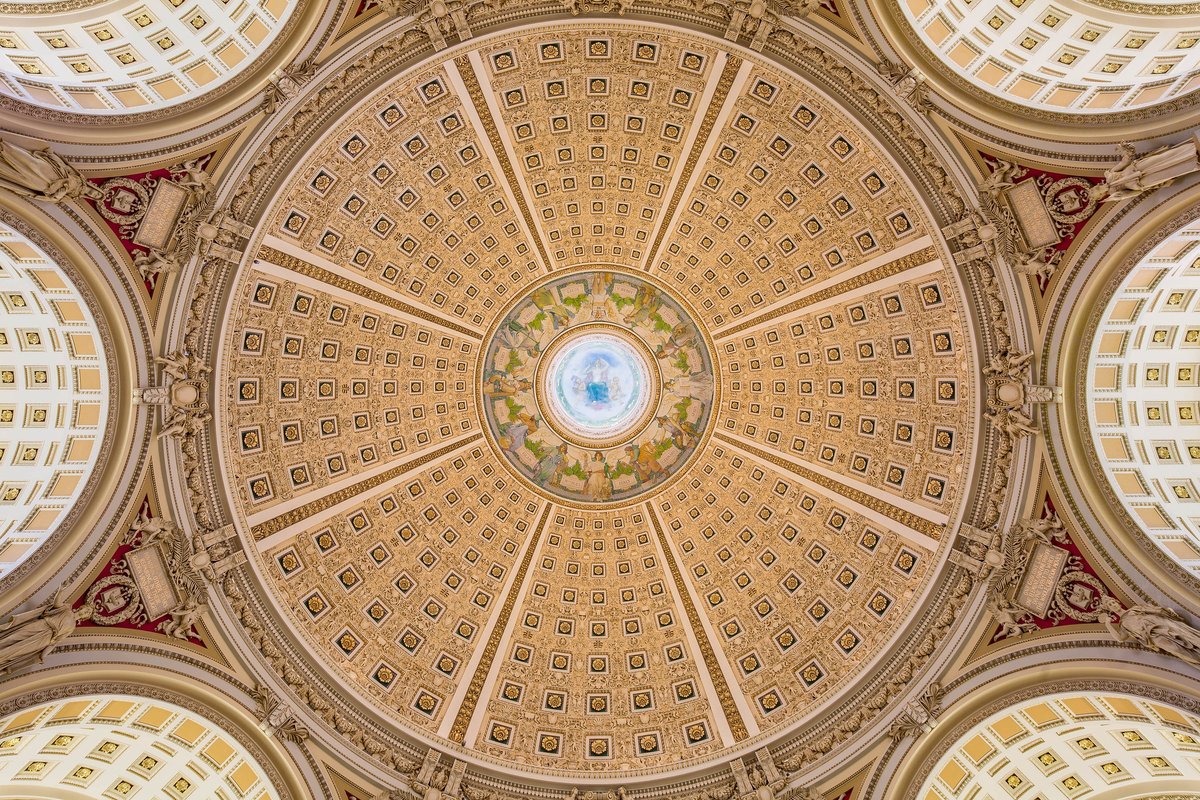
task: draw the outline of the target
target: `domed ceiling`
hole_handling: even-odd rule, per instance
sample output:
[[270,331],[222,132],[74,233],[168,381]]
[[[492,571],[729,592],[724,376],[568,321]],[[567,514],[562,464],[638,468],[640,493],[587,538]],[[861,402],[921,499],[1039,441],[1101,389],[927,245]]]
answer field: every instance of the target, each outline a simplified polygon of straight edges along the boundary
[[1195,757],[1200,750],[1200,718],[1175,706],[1121,693],[1066,692],[1019,701],[965,729],[941,758],[920,790],[910,787],[907,797],[925,800],[945,800],[949,798],[1063,796],[1074,798],[1152,796],[1194,789],[1200,776]]
[[142,111],[175,105],[216,88],[247,68],[269,47],[302,4],[282,0],[190,2],[179,0],[133,3],[112,0],[36,3],[9,0],[0,6],[0,93],[37,106],[85,114],[107,114]]
[[1112,0],[1010,0],[1006,2],[966,2],[962,0],[908,0],[898,5],[917,38],[943,62],[952,77],[1019,106],[1065,112],[1096,114],[1140,108],[1184,97],[1200,86],[1200,4],[1156,1],[1129,3]]
[[901,637],[945,561],[948,529],[962,514],[976,440],[974,345],[955,274],[943,264],[922,204],[887,153],[832,100],[792,75],[708,38],[625,23],[597,26],[556,24],[474,41],[387,83],[326,132],[279,191],[229,299],[218,370],[220,458],[245,546],[281,617],[343,690],[419,739],[448,744],[476,759],[548,771],[668,770],[784,733],[848,688]]
[[1174,233],[1144,257],[1111,295],[1089,348],[1087,409],[1094,454],[1119,507],[1126,511],[1136,527],[1155,541],[1165,553],[1194,575],[1200,574],[1200,515],[1195,505],[1200,495],[1197,479],[1200,445],[1200,324],[1198,318],[1200,279],[1200,223],[1194,223]]
[[10,573],[65,524],[80,498],[85,496],[103,450],[101,443],[109,426],[110,386],[102,337],[84,295],[61,268],[19,232],[0,223],[0,393],[0,578]]

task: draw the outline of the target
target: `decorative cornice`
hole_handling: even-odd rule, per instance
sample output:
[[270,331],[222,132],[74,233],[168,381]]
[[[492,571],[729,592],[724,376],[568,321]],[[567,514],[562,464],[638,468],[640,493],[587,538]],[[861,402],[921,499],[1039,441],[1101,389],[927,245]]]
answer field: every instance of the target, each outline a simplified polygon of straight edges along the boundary
[[[913,127],[899,100],[880,88],[877,77],[866,78],[793,27],[779,27],[763,49],[783,66],[809,79],[829,93],[887,146],[916,184],[938,222],[943,223],[965,215],[969,208],[952,173],[942,164],[938,149]],[[274,196],[275,187],[309,144],[309,137],[328,127],[348,105],[430,50],[425,31],[399,30],[326,79],[294,108],[273,123],[275,134],[235,180],[231,204],[238,219],[249,224],[259,219]],[[799,768],[807,768],[859,734],[916,681],[941,642],[955,625],[969,623],[960,617],[972,584],[962,569],[947,567],[927,600],[923,615],[911,622],[910,635],[867,680],[862,689],[773,749]],[[379,725],[367,722],[335,688],[318,676],[268,614],[253,580],[243,567],[228,599],[252,643],[262,649],[266,661],[325,724],[367,755],[403,772],[413,767],[402,753],[413,749],[393,734],[381,735]],[[966,293],[978,307],[980,355],[986,358],[1008,344],[1007,314],[992,265],[982,264],[961,271]],[[232,270],[213,277],[194,309],[211,327],[196,329],[193,341],[203,353],[213,351],[213,324],[220,314],[214,301],[224,297]],[[670,20],[684,20],[719,34],[722,30],[709,18],[675,5],[652,9],[640,2],[637,9]],[[508,9],[495,17],[515,24],[541,15],[531,11],[524,16]],[[993,474],[985,447],[976,472],[989,482]],[[1000,473],[1000,491],[1006,490],[1005,475]],[[531,777],[548,772],[529,768]]]

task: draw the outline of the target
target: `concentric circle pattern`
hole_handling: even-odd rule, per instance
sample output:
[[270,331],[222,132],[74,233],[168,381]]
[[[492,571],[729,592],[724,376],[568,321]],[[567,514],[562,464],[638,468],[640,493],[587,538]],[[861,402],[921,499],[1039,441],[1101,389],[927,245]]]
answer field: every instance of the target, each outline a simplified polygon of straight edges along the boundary
[[943,263],[915,191],[864,127],[806,82],[716,39],[616,21],[604,27],[558,23],[476,40],[385,83],[311,144],[276,197],[230,295],[216,385],[229,387],[217,410],[223,467],[241,534],[270,602],[332,685],[408,735],[505,768],[576,774],[608,769],[667,771],[787,732],[844,692],[905,633],[946,557],[946,529],[961,516],[975,446],[973,345],[955,271]]
[[705,337],[679,301],[642,276],[590,270],[550,281],[532,291],[501,319],[484,354],[480,379],[485,422],[491,441],[517,473],[551,495],[573,502],[610,502],[631,499],[656,488],[680,472],[707,432],[714,400],[714,370]]

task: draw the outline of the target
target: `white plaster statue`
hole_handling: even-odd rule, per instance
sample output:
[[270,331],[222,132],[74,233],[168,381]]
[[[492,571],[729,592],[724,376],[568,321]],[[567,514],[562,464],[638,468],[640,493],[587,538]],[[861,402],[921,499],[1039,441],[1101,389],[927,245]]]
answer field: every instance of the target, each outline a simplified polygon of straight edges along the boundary
[[1046,281],[1053,275],[1062,257],[1061,251],[1054,251],[1047,257],[1045,249],[1031,250],[1020,249],[1010,261],[1013,271],[1019,274],[1027,275],[1039,280]]
[[194,159],[181,164],[185,176],[177,183],[196,196],[206,196],[215,190],[215,180],[204,169],[200,164],[198,159]]
[[1035,354],[1031,352],[1022,354],[1018,353],[1011,353],[1005,350],[992,357],[984,374],[990,377],[1001,377],[1019,381],[1023,380],[1029,370],[1030,364]]
[[74,631],[78,621],[89,618],[95,609],[87,602],[75,611],[65,599],[67,593],[64,587],[48,602],[27,612],[13,615],[0,624],[0,675],[6,674],[15,667],[32,662],[41,663],[53,650],[55,646]]
[[26,149],[0,138],[0,187],[27,198],[53,203],[58,203],[79,198],[86,198],[99,201],[105,196],[101,190],[87,182],[79,172],[51,150],[48,146],[32,150]]
[[1151,604],[1133,606],[1123,611],[1119,602],[1113,596],[1108,596],[1100,601],[1101,618],[1105,626],[1118,642],[1134,641],[1146,648],[1174,656],[1190,664],[1200,666],[1200,632],[1191,626],[1174,610]]
[[211,419],[211,414],[205,407],[199,408],[185,408],[175,409],[171,415],[165,419],[159,433],[159,438],[169,437],[178,438],[184,438],[194,436],[200,431],[205,422]]
[[151,517],[147,511],[141,511],[132,524],[132,530],[139,535],[139,546],[147,546],[169,538],[179,529],[171,520],[163,516]]
[[164,621],[158,625],[158,630],[168,636],[182,640],[189,640],[191,631],[198,621],[203,607],[195,598],[188,598],[187,600],[169,611],[170,619]]
[[1105,181],[1096,187],[1094,194],[1104,202],[1112,202],[1132,198],[1152,189],[1169,184],[1181,177],[1200,170],[1197,149],[1197,138],[1192,138],[1179,144],[1161,148],[1138,158],[1134,146],[1124,142],[1118,145],[1121,154],[1119,162],[1105,173]]
[[186,350],[184,351],[174,351],[165,355],[155,357],[154,361],[162,367],[164,373],[177,380],[195,380],[202,374],[210,373],[213,369],[204,363],[203,359]]
[[1024,541],[1035,541],[1049,546],[1055,541],[1061,542],[1066,540],[1065,526],[1055,513],[1050,516],[1034,520],[1024,520],[1020,527],[1024,537]]

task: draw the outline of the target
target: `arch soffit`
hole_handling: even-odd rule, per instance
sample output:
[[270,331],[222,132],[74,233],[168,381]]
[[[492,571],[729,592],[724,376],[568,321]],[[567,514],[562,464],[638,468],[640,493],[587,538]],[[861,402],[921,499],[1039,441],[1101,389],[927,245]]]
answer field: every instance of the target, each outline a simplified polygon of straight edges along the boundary
[[119,695],[145,702],[169,703],[226,735],[257,762],[265,779],[275,790],[278,800],[309,800],[314,797],[311,759],[303,764],[298,756],[300,749],[266,733],[249,707],[253,703],[242,684],[222,678],[220,685],[210,685],[180,672],[152,667],[136,667],[136,679],[131,679],[131,668],[126,664],[119,668],[75,665],[38,670],[19,685],[0,692],[0,719],[16,716],[21,712],[78,698]]
[[[1095,233],[1077,258],[1046,318],[1041,380],[1063,388],[1064,402],[1051,410],[1047,446],[1048,464],[1066,499],[1097,552],[1102,552],[1127,586],[1153,586],[1161,603],[1200,610],[1200,580],[1173,560],[1140,529],[1118,499],[1095,459],[1088,416],[1086,382],[1090,347],[1110,298],[1143,258],[1180,229],[1200,218],[1200,184],[1195,183],[1156,192],[1124,207],[1106,221],[1106,228]],[[1073,308],[1089,309],[1089,313],[1068,313]]]
[[1090,142],[1141,141],[1192,128],[1192,113],[1200,101],[1200,91],[1193,90],[1174,98],[1143,107],[1104,113],[1076,113],[1051,110],[1006,100],[979,87],[961,75],[928,47],[905,17],[901,0],[865,0],[873,12],[868,19],[858,18],[859,24],[882,33],[889,49],[893,49],[904,63],[914,66],[930,83],[932,88],[951,105],[1002,131],[1016,131],[1021,138],[1031,137],[1046,149],[1063,141]]
[[1051,655],[1052,663],[1026,663],[1016,669],[1006,660],[993,662],[946,687],[945,710],[933,731],[919,738],[895,743],[883,759],[869,796],[894,800],[915,800],[921,787],[945,754],[964,740],[970,731],[984,720],[1005,710],[1047,696],[1066,693],[1123,694],[1181,709],[1193,715],[1200,714],[1200,677],[1177,671],[1178,662],[1152,657],[1144,663],[1132,663],[1124,652],[1116,653],[1107,645],[1101,650],[1093,650],[1081,659],[1077,651],[1061,650]]
[[[100,446],[102,450],[75,505],[48,538],[30,556],[0,580],[0,594],[5,609],[16,607],[59,571],[85,569],[87,560],[105,541],[108,530],[122,519],[127,497],[137,486],[146,464],[148,440],[147,419],[133,403],[130,387],[141,383],[151,345],[143,308],[133,302],[127,276],[99,240],[93,239],[79,221],[60,213],[48,213],[17,198],[0,197],[0,221],[41,250],[74,284],[97,325],[108,371],[108,424]],[[55,552],[77,554],[69,560],[49,558]],[[110,498],[108,502],[89,502],[89,498]]]

